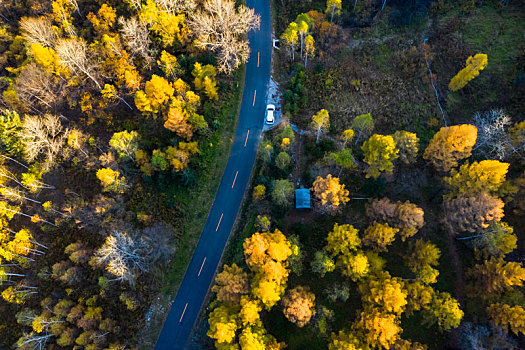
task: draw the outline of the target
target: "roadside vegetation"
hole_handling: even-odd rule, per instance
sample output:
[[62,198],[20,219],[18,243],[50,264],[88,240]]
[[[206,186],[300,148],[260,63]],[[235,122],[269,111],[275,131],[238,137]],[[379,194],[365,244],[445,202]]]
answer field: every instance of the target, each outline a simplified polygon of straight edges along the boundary
[[[524,348],[525,323],[525,269],[523,265],[525,234],[523,227],[525,182],[524,57],[522,34],[523,7],[514,1],[314,1],[309,2],[273,1],[274,27],[281,46],[274,57],[275,78],[281,83],[283,124],[266,133],[260,145],[251,188],[240,215],[238,229],[231,238],[217,274],[206,313],[208,325],[197,331],[208,335],[198,341],[201,348],[234,349],[457,349]],[[295,189],[310,189],[311,209],[295,209]]]
[[55,0],[51,1],[4,1],[0,10],[0,90],[0,348],[35,349],[101,349],[152,348],[159,333],[169,300],[173,297],[196,244],[225,166],[235,126],[243,79],[243,66],[248,54],[246,32],[259,26],[259,18],[250,10],[231,1],[121,1]]

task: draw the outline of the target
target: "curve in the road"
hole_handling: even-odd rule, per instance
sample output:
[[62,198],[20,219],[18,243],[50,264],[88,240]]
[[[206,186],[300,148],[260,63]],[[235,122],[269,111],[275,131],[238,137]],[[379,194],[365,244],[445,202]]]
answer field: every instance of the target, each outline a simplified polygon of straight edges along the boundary
[[177,294],[156,344],[155,350],[185,349],[189,336],[197,318],[223,252],[236,217],[253,168],[263,124],[267,89],[270,77],[270,71],[272,47],[271,40],[270,5],[268,0],[247,0],[245,4],[261,16],[261,28],[248,34],[251,52],[246,67],[244,89],[235,138],[230,153],[229,159],[205,226]]

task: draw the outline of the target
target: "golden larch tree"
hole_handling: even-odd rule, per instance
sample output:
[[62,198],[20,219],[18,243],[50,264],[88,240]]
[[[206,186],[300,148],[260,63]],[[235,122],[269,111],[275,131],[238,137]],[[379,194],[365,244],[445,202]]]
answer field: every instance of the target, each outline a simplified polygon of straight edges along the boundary
[[452,190],[448,197],[451,198],[456,195],[461,194],[477,194],[481,192],[486,192],[492,194],[497,194],[498,190],[505,180],[506,175],[510,164],[501,162],[496,160],[484,160],[479,162],[473,162],[471,165],[467,162],[458,169],[460,170],[452,169],[450,177],[445,177],[444,180],[451,186]]
[[345,189],[345,185],[339,183],[339,178],[334,177],[330,174],[325,178],[318,176],[316,180],[314,181],[312,189],[316,198],[320,200],[322,205],[326,205],[330,207],[337,207],[348,202],[350,200],[349,195],[349,191]]
[[380,348],[390,349],[392,344],[396,342],[400,337],[402,330],[399,317],[397,315],[384,312],[377,309],[373,309],[369,311],[362,312],[354,327],[363,332],[364,339],[369,346]]
[[525,310],[522,306],[518,305],[511,307],[510,305],[501,303],[496,303],[491,305],[487,308],[487,312],[492,320],[496,325],[501,326],[507,330],[507,332],[510,330],[516,334],[520,333],[525,334]]
[[474,57],[470,56],[466,61],[466,67],[457,73],[451,80],[449,84],[449,88],[453,91],[456,91],[462,88],[471,80],[478,76],[480,71],[486,67],[488,63],[488,58],[486,54],[476,54]]
[[447,172],[452,168],[457,166],[459,160],[469,157],[477,139],[477,128],[469,124],[464,124],[447,127],[442,127],[433,137],[424,153],[423,158],[429,161],[435,166],[438,171]]
[[525,279],[525,270],[519,262],[507,262],[500,258],[491,258],[483,263],[475,265],[468,273],[474,278],[474,283],[476,290],[492,293],[493,292],[502,292],[510,289],[515,286],[523,286],[523,282]]
[[399,231],[399,229],[391,227],[387,224],[383,224],[375,222],[371,225],[365,229],[363,239],[362,241],[364,245],[372,247],[373,250],[379,252],[383,251],[387,251],[387,246],[391,244],[395,240],[395,236]]
[[400,315],[404,310],[407,303],[407,293],[404,289],[403,283],[400,278],[392,278],[387,272],[378,277],[369,279],[365,282],[359,284],[359,289],[362,297],[362,301],[364,305],[365,311],[377,308],[386,312]]

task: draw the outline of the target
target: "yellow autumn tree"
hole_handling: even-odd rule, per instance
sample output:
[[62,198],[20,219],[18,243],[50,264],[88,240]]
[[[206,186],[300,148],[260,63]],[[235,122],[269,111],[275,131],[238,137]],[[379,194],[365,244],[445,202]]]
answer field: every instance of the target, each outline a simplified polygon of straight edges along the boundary
[[334,333],[331,334],[331,341],[327,348],[330,350],[361,350],[365,347],[361,343],[358,337],[354,334],[350,332],[340,330],[338,334]]
[[96,176],[100,181],[103,187],[103,190],[109,192],[113,192],[122,193],[126,191],[129,187],[125,178],[126,177],[120,176],[120,171],[115,171],[110,168],[102,168],[96,171]]
[[293,64],[296,45],[297,45],[299,40],[297,23],[293,22],[291,22],[288,26],[284,32],[281,37],[281,39],[286,46],[290,49],[290,59]]
[[407,304],[407,293],[404,289],[404,285],[400,278],[392,277],[387,273],[383,273],[378,277],[369,279],[365,282],[359,284],[359,289],[364,307],[366,312],[367,311],[378,308],[388,313],[393,313],[399,315],[404,311]]
[[372,249],[378,252],[387,251],[387,246],[391,244],[395,240],[395,236],[399,231],[399,229],[391,227],[387,224],[382,224],[374,221],[374,223],[367,228],[364,232],[363,240],[362,241],[364,245],[372,247]]
[[208,320],[210,328],[207,332],[208,336],[216,341],[216,345],[223,344],[230,344],[235,340],[236,332],[239,327],[237,318],[238,318],[237,312],[238,308],[228,307],[230,306],[222,305],[213,310],[210,314]]
[[281,298],[284,293],[285,289],[285,285],[281,284],[276,281],[272,280],[266,280],[262,275],[256,275],[251,285],[252,289],[252,294],[264,305],[267,310],[270,310]]
[[378,309],[374,309],[362,312],[357,322],[356,322],[355,327],[363,333],[364,339],[367,344],[372,347],[390,349],[393,343],[400,339],[400,334],[402,330],[399,317],[395,314],[387,313]]
[[436,292],[433,296],[432,300],[422,314],[423,318],[423,323],[428,325],[433,324],[437,324],[440,329],[447,330],[458,327],[465,313],[461,309],[458,301],[452,297],[448,292]]
[[416,159],[418,153],[419,147],[419,139],[415,133],[410,132],[402,130],[394,132],[393,137],[396,144],[396,147],[399,151],[399,158],[403,163],[408,164],[413,163]]
[[456,91],[462,88],[471,80],[478,76],[480,71],[486,67],[488,63],[488,58],[486,54],[477,54],[473,56],[475,57],[470,56],[466,61],[466,67],[457,73],[451,80],[449,84],[449,88],[453,91]]
[[261,305],[257,300],[253,300],[246,296],[242,296],[240,302],[241,308],[239,312],[239,316],[243,326],[254,325],[260,322],[260,313],[262,309]]
[[312,118],[311,127],[315,130],[317,135],[316,140],[316,145],[318,142],[320,134],[323,129],[328,129],[330,126],[329,114],[327,110],[323,109],[321,109],[318,113],[312,116]]
[[291,245],[282,232],[276,229],[273,233],[269,232],[259,233],[255,233],[250,237],[246,239],[243,245],[245,258],[247,265],[251,268],[259,267],[269,260],[274,260],[280,262],[286,261],[287,258],[292,254]]
[[342,0],[327,0],[325,13],[330,15],[330,23],[331,21],[332,23],[334,14],[340,15],[342,6],[341,1]]
[[347,129],[343,131],[343,132],[340,136],[340,138],[343,142],[343,148],[347,146],[345,145],[354,138],[355,133],[353,129]]
[[471,154],[472,148],[475,144],[477,139],[477,128],[469,124],[464,124],[447,127],[442,127],[433,137],[424,153],[423,158],[430,161],[438,171],[447,172],[452,168],[457,166],[459,160],[469,157]]
[[141,22],[146,23],[151,31],[155,33],[161,40],[163,47],[170,47],[176,40],[180,43],[185,43],[188,39],[190,33],[185,12],[166,11],[157,5],[161,3],[153,0],[147,0],[145,4],[142,5],[138,15]]
[[198,148],[198,142],[181,142],[176,146],[170,146],[166,149],[165,153],[166,159],[172,167],[172,171],[179,172],[186,168],[190,161],[191,156],[200,153],[200,151]]
[[269,309],[278,302],[284,293],[287,280],[289,273],[287,260],[292,254],[291,244],[278,229],[273,232],[255,233],[250,237],[246,239],[243,245],[246,263],[255,274],[252,281],[252,294],[264,305],[266,309]]
[[368,257],[362,252],[359,251],[355,253],[346,254],[342,254],[338,256],[336,264],[341,270],[343,275],[348,277],[355,281],[367,276],[370,271],[371,266]]
[[103,4],[100,8],[96,15],[91,12],[88,13],[87,18],[92,24],[96,32],[100,34],[104,34],[109,32],[115,23],[117,17],[116,14],[116,10],[107,4]]
[[54,50],[49,47],[45,47],[37,43],[31,44],[31,53],[36,63],[40,65],[44,70],[50,73],[57,75],[63,75],[68,77],[70,73],[68,68],[60,64],[60,60],[58,56]]
[[183,73],[176,57],[176,56],[172,55],[166,51],[164,49],[161,54],[157,63],[167,77],[172,77],[170,78],[175,79]]
[[253,196],[255,200],[263,200],[266,194],[266,186],[262,185],[256,185],[253,191]]
[[188,113],[184,110],[181,102],[175,99],[170,105],[164,125],[165,128],[175,133],[179,136],[186,139],[186,140],[190,140],[193,136],[194,128],[189,122],[189,117]]
[[54,0],[51,2],[53,18],[56,22],[60,24],[62,30],[64,30],[67,34],[72,35],[76,34],[75,29],[72,23],[72,14],[75,10],[79,10],[77,6],[74,5],[78,3],[76,1],[62,0]]
[[135,102],[137,109],[143,112],[147,112],[158,113],[167,103],[173,96],[175,90],[173,86],[170,82],[163,78],[154,74],[150,81],[146,82],[144,90],[137,91],[135,95]]
[[405,313],[408,317],[409,316],[413,315],[415,311],[420,311],[428,308],[435,294],[435,290],[431,287],[419,281],[410,282],[406,281],[405,284],[405,289],[407,293],[407,303]]
[[458,169],[460,170],[452,169],[450,177],[445,177],[444,180],[452,187],[452,191],[448,197],[451,198],[459,194],[476,194],[484,191],[493,194],[497,194],[498,190],[505,180],[506,175],[510,164],[501,162],[496,160],[484,160],[479,162],[474,162],[470,164],[467,162]]
[[330,174],[325,178],[318,176],[316,180],[314,181],[312,189],[314,193],[315,197],[321,201],[321,205],[325,205],[329,207],[337,207],[348,202],[350,200],[349,195],[349,191],[345,189],[345,185],[339,183],[339,178],[334,177]]
[[373,134],[368,140],[364,142],[361,148],[364,153],[364,162],[368,164],[368,168],[365,169],[367,179],[368,178],[378,178],[381,172],[386,172],[387,174],[391,174],[394,168],[393,161],[399,157],[399,151],[396,147],[396,143],[391,135],[386,135]]
[[482,264],[477,264],[468,272],[475,280],[474,284],[476,289],[485,291],[490,293],[495,292],[503,292],[516,286],[520,287],[523,286],[525,279],[525,270],[519,262],[507,262],[500,258],[491,258]]
[[438,247],[431,243],[420,239],[414,242],[416,243],[410,242],[409,246],[412,253],[406,257],[407,265],[416,275],[416,279],[425,284],[437,283],[437,276],[439,275],[439,271],[433,268],[433,267],[438,265],[438,260],[441,254],[441,252]]
[[325,249],[333,255],[331,256],[336,256],[340,254],[345,255],[355,252],[357,248],[361,247],[361,240],[358,235],[358,230],[351,225],[347,224],[340,225],[336,223],[333,229],[329,233],[326,239],[327,243]]
[[215,77],[217,73],[216,68],[212,65],[203,65],[196,61],[192,74],[194,77],[194,85],[197,90],[204,90],[209,99],[216,100],[218,99],[218,97]]

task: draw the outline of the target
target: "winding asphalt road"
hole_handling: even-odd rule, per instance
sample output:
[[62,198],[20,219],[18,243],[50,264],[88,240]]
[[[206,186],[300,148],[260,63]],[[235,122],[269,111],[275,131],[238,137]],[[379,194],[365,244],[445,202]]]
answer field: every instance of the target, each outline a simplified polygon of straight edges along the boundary
[[197,318],[211,283],[234,223],[251,174],[265,117],[266,94],[270,77],[271,54],[272,50],[271,37],[270,7],[269,0],[247,0],[245,4],[261,16],[260,30],[253,31],[248,34],[251,52],[246,67],[244,90],[235,138],[230,153],[229,159],[211,210],[197,246],[156,344],[155,350],[185,349],[189,336]]

